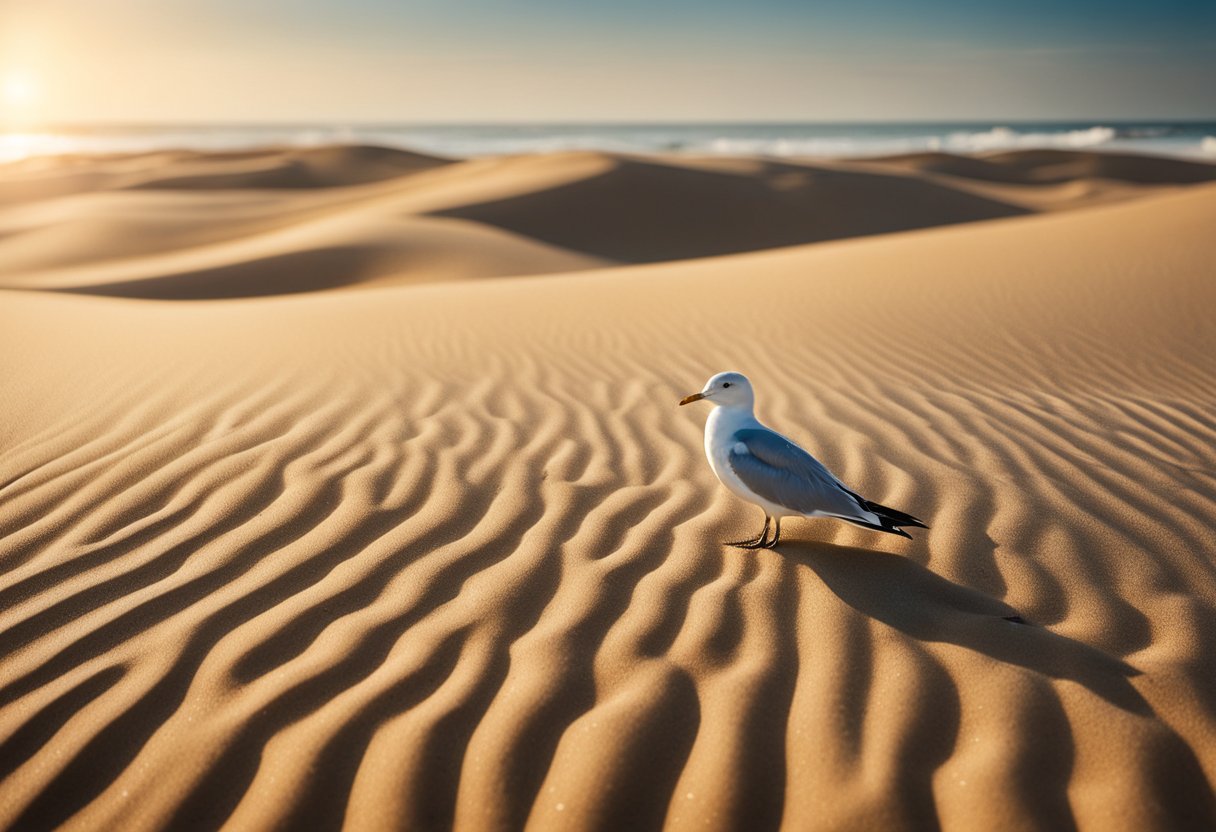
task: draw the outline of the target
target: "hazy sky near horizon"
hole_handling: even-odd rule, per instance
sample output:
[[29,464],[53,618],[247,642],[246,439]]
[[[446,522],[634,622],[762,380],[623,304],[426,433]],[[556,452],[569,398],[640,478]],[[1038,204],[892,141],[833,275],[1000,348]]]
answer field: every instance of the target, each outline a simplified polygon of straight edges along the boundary
[[615,0],[344,0],[0,0],[0,106],[8,123],[225,121],[368,122],[683,120],[914,120],[1216,118],[1216,0],[1034,0],[998,4],[957,0]]

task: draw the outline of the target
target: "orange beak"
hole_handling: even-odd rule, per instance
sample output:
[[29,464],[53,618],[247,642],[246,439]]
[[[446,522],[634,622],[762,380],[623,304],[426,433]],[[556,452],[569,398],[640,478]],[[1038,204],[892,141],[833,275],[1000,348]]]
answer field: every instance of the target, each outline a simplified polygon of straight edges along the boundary
[[687,396],[680,400],[679,405],[682,406],[704,399],[705,395],[702,393],[697,393]]

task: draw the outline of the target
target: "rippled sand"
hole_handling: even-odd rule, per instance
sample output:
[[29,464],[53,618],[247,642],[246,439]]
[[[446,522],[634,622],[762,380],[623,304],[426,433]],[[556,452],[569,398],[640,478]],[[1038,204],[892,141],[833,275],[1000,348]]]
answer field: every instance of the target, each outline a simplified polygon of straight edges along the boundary
[[[363,152],[257,155],[9,166],[0,189],[0,507],[0,826],[26,829],[284,828],[646,829],[1172,829],[1213,828],[1216,772],[1216,323],[1216,187],[1156,159],[1116,171],[1094,154],[995,157],[1008,176],[929,156],[776,172],[767,163],[630,160],[584,154],[454,164]],[[700,449],[704,413],[675,403],[721,369],[746,371],[757,384],[759,416],[807,446],[865,495],[921,516],[932,528],[907,541],[828,521],[788,521],[776,552],[723,548],[761,520],[714,481]],[[729,208],[665,234],[653,204],[631,219],[626,198],[725,199],[716,176],[775,216],[803,209],[805,238],[745,240]],[[862,238],[819,243],[834,198],[862,217],[874,180],[889,176],[918,195],[881,228],[852,226]],[[925,183],[965,196],[942,204]],[[812,245],[723,256],[793,241]]]

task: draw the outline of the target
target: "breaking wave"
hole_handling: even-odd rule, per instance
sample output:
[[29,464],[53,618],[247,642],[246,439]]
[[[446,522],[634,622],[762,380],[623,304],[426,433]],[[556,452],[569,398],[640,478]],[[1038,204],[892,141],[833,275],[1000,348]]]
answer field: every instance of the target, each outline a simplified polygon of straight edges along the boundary
[[1155,154],[1199,157],[1212,155],[1216,123],[1135,123],[1099,124],[1049,123],[960,123],[908,124],[876,123],[834,124],[704,124],[460,125],[307,125],[259,126],[224,125],[125,128],[117,127],[64,128],[52,131],[0,133],[0,162],[50,155],[148,152],[181,149],[207,151],[244,150],[274,146],[313,146],[329,144],[372,144],[458,158],[580,150],[622,153],[672,153],[790,157],[852,157],[933,151],[971,153],[1030,148],[1095,148],[1138,151]]

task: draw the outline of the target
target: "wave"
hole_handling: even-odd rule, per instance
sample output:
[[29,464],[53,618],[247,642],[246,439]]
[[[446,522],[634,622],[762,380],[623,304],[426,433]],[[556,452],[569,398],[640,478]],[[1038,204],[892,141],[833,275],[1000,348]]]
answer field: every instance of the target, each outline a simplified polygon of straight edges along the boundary
[[1039,147],[1089,148],[1107,144],[1116,137],[1116,129],[1105,126],[1094,126],[1085,129],[1056,132],[1035,132],[1025,133],[1006,127],[995,127],[986,131],[970,133],[951,133],[945,142],[929,149],[972,152]]
[[1117,148],[1180,156],[1204,156],[1212,152],[1203,142],[1216,128],[1216,124],[961,124],[745,124],[623,125],[617,124],[543,125],[349,126],[301,125],[280,127],[223,125],[205,127],[121,128],[77,128],[31,132],[0,133],[0,163],[42,156],[73,154],[142,153],[169,150],[240,151],[271,146],[310,147],[339,144],[372,144],[451,157],[474,157],[587,150],[620,153],[683,153],[704,155],[794,157],[851,157],[934,151],[969,153],[1032,148]]

